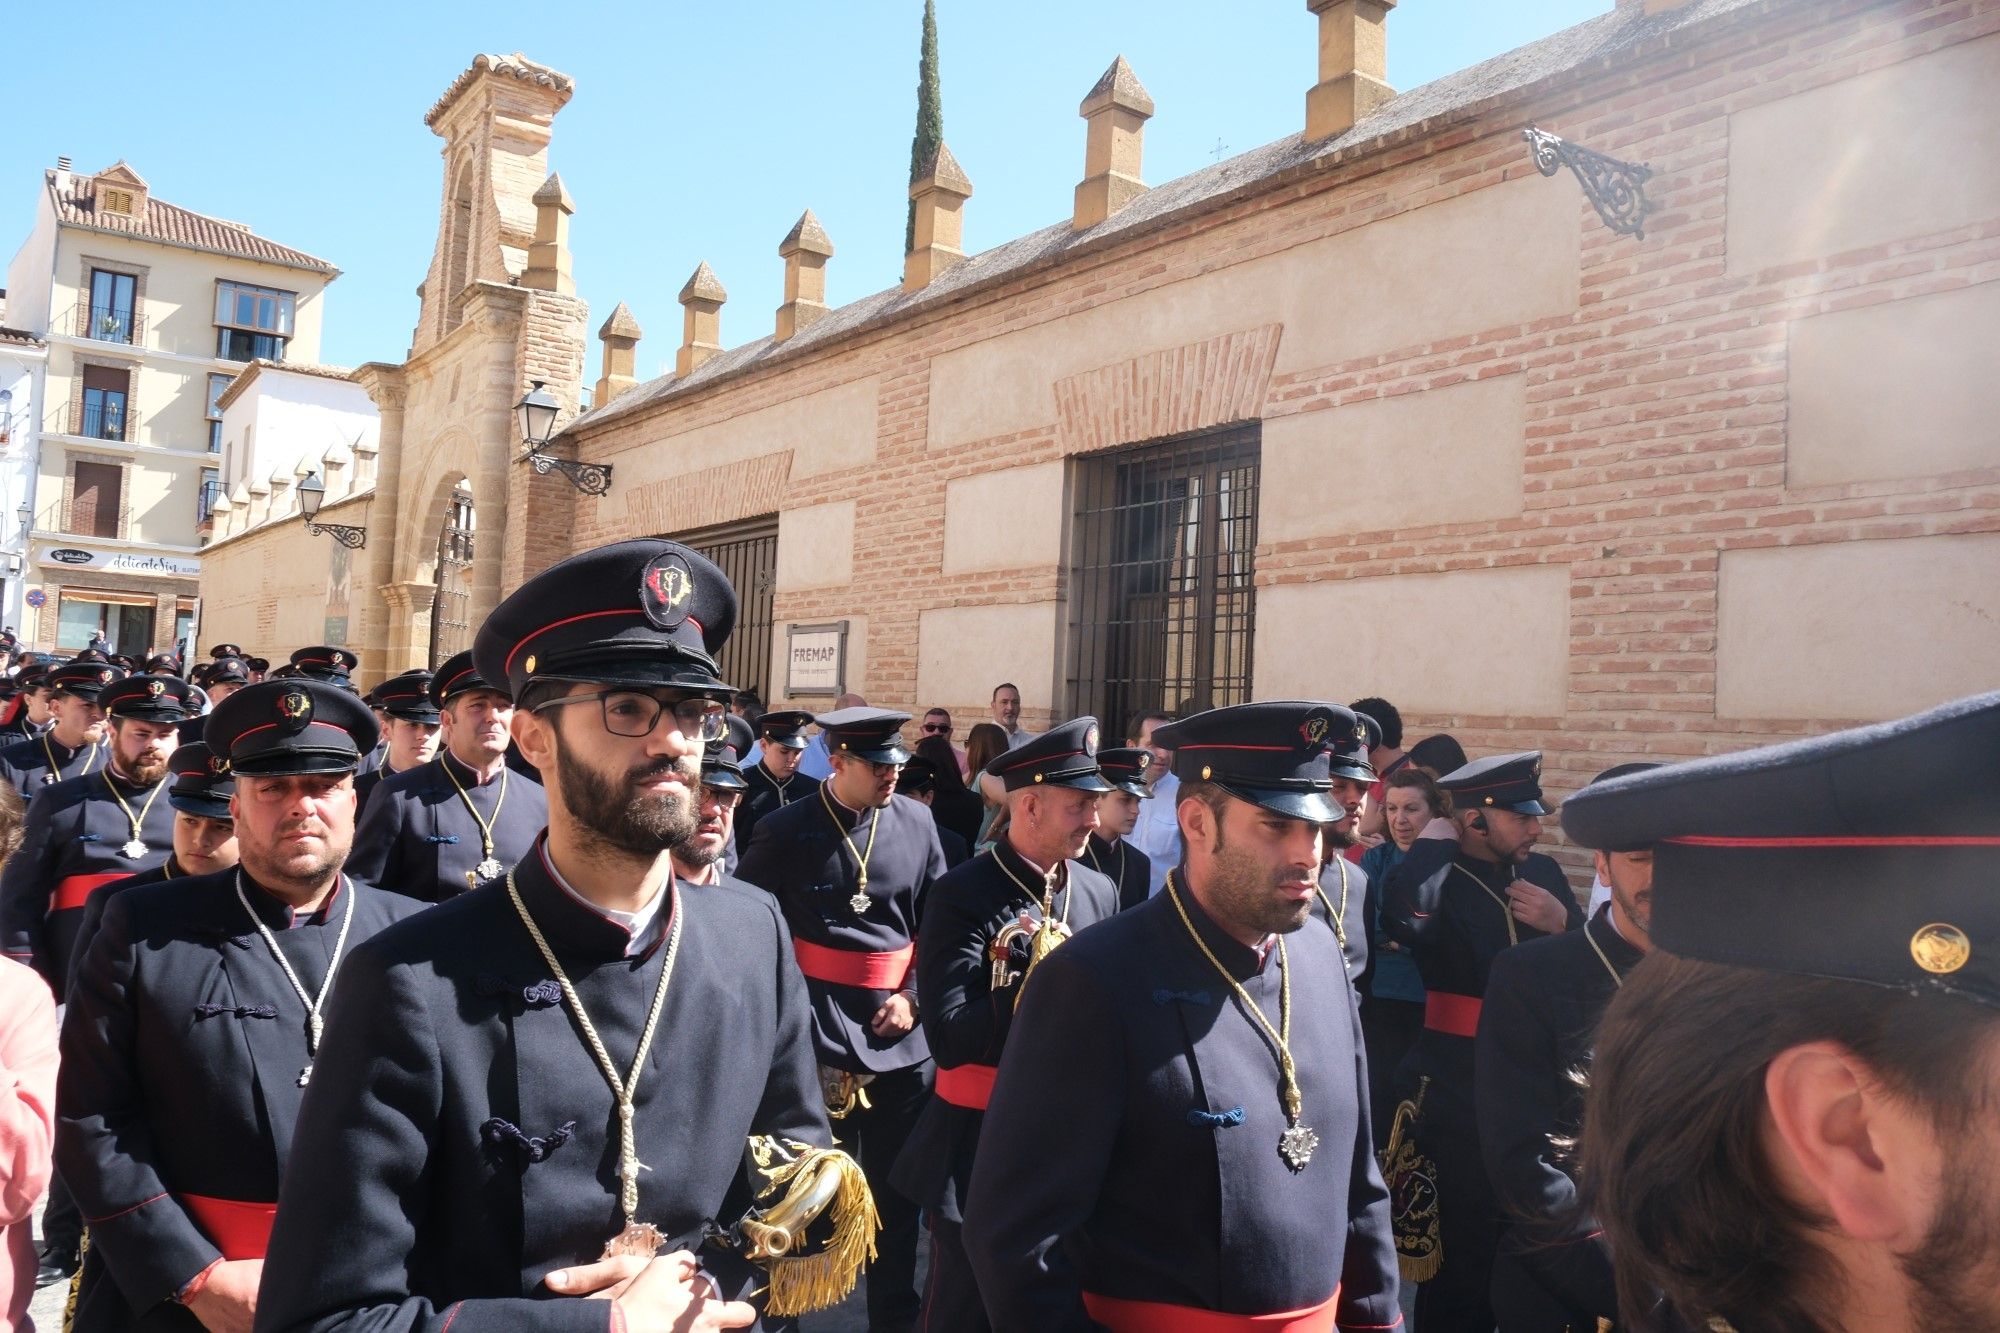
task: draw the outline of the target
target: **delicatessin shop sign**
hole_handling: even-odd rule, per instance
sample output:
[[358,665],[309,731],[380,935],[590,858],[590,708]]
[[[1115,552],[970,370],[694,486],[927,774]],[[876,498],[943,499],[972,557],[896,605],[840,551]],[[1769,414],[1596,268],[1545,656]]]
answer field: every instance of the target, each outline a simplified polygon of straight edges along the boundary
[[201,561],[197,558],[123,550],[111,551],[71,547],[57,547],[42,552],[41,563],[48,567],[167,577],[199,577]]

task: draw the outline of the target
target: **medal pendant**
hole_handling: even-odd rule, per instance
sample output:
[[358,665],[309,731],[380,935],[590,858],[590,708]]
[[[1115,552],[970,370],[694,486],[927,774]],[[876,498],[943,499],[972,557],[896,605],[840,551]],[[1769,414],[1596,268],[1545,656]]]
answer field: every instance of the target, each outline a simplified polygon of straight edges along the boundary
[[1295,1123],[1281,1136],[1278,1146],[1278,1151],[1288,1168],[1295,1173],[1304,1171],[1319,1143],[1319,1137],[1315,1131],[1302,1124]]
[[475,867],[475,872],[481,879],[490,880],[499,878],[502,874],[504,868],[495,858],[488,856]]
[[849,907],[858,915],[866,912],[871,900],[868,894],[863,890],[858,890],[849,900]]
[[310,1081],[313,1066],[309,1062],[301,1071],[297,1078],[296,1083],[297,1086],[303,1088],[308,1086]]
[[148,849],[145,843],[135,837],[123,845],[120,849],[121,854],[128,858],[136,859],[144,856]]
[[647,1223],[628,1222],[622,1231],[606,1243],[601,1258],[608,1259],[629,1255],[650,1258],[656,1255],[667,1239],[654,1225]]

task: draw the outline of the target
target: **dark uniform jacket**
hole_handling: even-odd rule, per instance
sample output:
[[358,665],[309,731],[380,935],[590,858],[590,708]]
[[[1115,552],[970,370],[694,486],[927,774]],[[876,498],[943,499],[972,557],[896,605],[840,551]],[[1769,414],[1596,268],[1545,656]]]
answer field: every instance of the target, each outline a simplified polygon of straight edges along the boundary
[[5,722],[0,722],[0,746],[10,746],[22,740],[33,737],[41,729],[29,720],[29,712],[24,701],[14,711],[13,717]]
[[[1003,928],[1023,915],[1041,920],[1041,874],[1004,840],[936,881],[929,892],[916,955],[919,1010],[931,1053],[940,1070],[998,1065],[1023,983],[993,991],[989,947]],[[901,1193],[950,1222],[960,1222],[984,1111],[946,1101],[934,1089],[897,1163],[892,1183]],[[1054,917],[1076,933],[1117,913],[1118,893],[1111,880],[1073,859],[1065,864],[1063,885],[1054,896]]]
[[1581,930],[1530,942],[1500,955],[1492,964],[1476,1041],[1475,1106],[1482,1150],[1497,1198],[1509,1221],[1495,1273],[1494,1308],[1507,1329],[1560,1331],[1565,1324],[1594,1329],[1596,1318],[1618,1318],[1611,1260],[1593,1225],[1575,1213],[1576,1186],[1552,1139],[1577,1135],[1585,1092],[1572,1074],[1588,1067],[1600,1018],[1625,974],[1644,956],[1615,930],[1605,908]]
[[[1581,924],[1582,914],[1559,866],[1548,856],[1534,852],[1523,865],[1501,865],[1462,855],[1454,839],[1419,838],[1387,878],[1382,897],[1382,923],[1387,934],[1410,950],[1428,991],[1475,998],[1485,995],[1488,972],[1495,957],[1514,943],[1544,938],[1544,932],[1515,920],[1511,939],[1505,890],[1516,876],[1548,889],[1566,908],[1570,930]],[[1461,1098],[1469,1105],[1473,1072],[1473,1039],[1425,1028],[1404,1066],[1436,1077],[1453,1098]]]
[[1322,867],[1318,881],[1321,893],[1314,899],[1311,910],[1315,925],[1334,935],[1341,948],[1350,983],[1358,983],[1370,963],[1370,942],[1364,920],[1364,904],[1368,887],[1368,875],[1361,867],[1337,854],[1331,862]]
[[0,747],[0,779],[13,786],[29,801],[42,788],[58,781],[104,769],[109,748],[101,742],[72,749],[57,741],[51,731],[45,731]]
[[[443,749],[430,763],[381,779],[357,825],[349,869],[357,878],[426,901],[441,901],[467,892],[475,882],[468,879],[484,858],[480,818],[492,821],[493,857],[504,867],[513,866],[524,856],[547,821],[546,793],[538,782],[506,767],[488,783],[479,786],[470,770]],[[480,812],[477,818],[467,807],[466,799]],[[466,793],[462,799],[452,777]]]
[[[858,915],[849,904],[858,884],[855,862],[840,834],[844,826],[858,851],[867,851],[871,812],[857,813],[816,793],[809,801],[795,801],[763,819],[735,874],[775,896],[793,938],[821,947],[851,953],[890,953],[912,945],[929,885],[946,871],[930,810],[912,798],[898,795],[879,811],[880,824],[868,862],[868,908]],[[930,1056],[921,1023],[900,1037],[877,1037],[869,1020],[894,991],[820,981],[802,964],[811,998],[819,1063],[853,1073],[884,1073],[918,1065]],[[906,979],[902,989],[913,989],[914,977]]]
[[[620,1227],[616,1100],[501,882],[425,911],[368,942],[343,969],[338,1011],[330,1024],[297,1130],[258,1311],[259,1329],[465,1329],[606,1329],[604,1303],[551,1296],[542,1280],[552,1269],[594,1261]],[[768,898],[734,885],[677,885],[653,945],[628,958],[629,933],[558,882],[537,843],[514,872],[520,895],[580,996],[622,1079],[628,1073],[665,961],[670,910],[684,914],[670,987],[635,1097],[640,1219],[683,1241],[707,1220],[735,1221],[749,1201],[742,1163],[748,1135],[780,1134],[821,1146],[831,1142],[812,1053],[809,1011],[784,928]]]
[[[97,886],[161,864],[171,854],[174,812],[161,787],[136,788],[102,770],[43,787],[28,807],[21,847],[0,872],[0,938],[8,955],[30,963],[47,978],[58,997],[65,994],[69,964],[87,896]],[[133,838],[132,825],[118,797],[137,815],[144,811],[139,835],[147,850],[139,857],[127,857],[121,849]]]
[[113,897],[132,888],[174,880],[185,880],[190,878],[179,866],[176,857],[171,853],[163,863],[143,872],[99,885],[90,892],[80,918],[70,958],[70,982],[74,986],[78,965],[101,927],[105,909]]
[[[136,888],[109,898],[100,927],[82,958],[63,1030],[56,1159],[91,1232],[79,1289],[75,1326],[80,1330],[199,1329],[198,1320],[169,1299],[224,1252],[192,1214],[208,1200],[274,1205],[303,1091],[298,1078],[309,1063],[307,1011],[237,898],[235,870]],[[418,906],[407,899],[346,881],[319,912],[294,922],[292,910],[245,879],[245,894],[310,993],[318,995],[351,900],[348,949]]]
[[774,811],[801,800],[814,800],[822,780],[797,772],[781,786],[761,761],[744,770],[743,774],[747,789],[735,813],[734,846],[739,855],[748,849],[753,832],[759,820]]
[[1089,837],[1083,860],[1090,868],[1110,878],[1116,887],[1120,910],[1143,903],[1150,896],[1152,863],[1149,856],[1123,837],[1111,842],[1093,832]]
[[1367,1112],[1365,1066],[1357,1008],[1331,933],[1310,925],[1284,937],[1288,969],[1233,940],[1185,892],[1182,899],[1204,942],[1277,1026],[1282,973],[1290,971],[1291,1043],[1302,1091],[1302,1121],[1321,1137],[1308,1166],[1295,1175],[1277,1153],[1286,1126],[1273,1047],[1189,935],[1171,898],[1164,892],[1061,945],[1034,973],[1010,1032],[975,1163],[964,1230],[965,1247],[996,1333],[1092,1330],[1082,1293],[1247,1315],[1310,1309],[1340,1290],[1336,1314],[1342,1328],[1390,1328],[1399,1320],[1388,1202],[1374,1156]]
[[357,805],[356,810],[357,828],[360,817],[364,813],[370,796],[385,779],[396,775],[397,771],[388,768],[385,761],[379,761],[375,767],[359,769],[354,779]]

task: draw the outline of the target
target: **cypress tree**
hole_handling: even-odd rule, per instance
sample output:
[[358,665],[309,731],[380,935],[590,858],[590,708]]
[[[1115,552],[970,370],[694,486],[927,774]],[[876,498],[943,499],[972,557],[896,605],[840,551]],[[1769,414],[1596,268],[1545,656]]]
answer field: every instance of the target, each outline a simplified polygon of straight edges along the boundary
[[[925,0],[917,93],[917,115],[911,150],[910,182],[914,183],[937,151],[943,139],[941,97],[938,68],[938,48],[934,0]],[[914,247],[914,200],[906,211],[905,254],[909,253]]]

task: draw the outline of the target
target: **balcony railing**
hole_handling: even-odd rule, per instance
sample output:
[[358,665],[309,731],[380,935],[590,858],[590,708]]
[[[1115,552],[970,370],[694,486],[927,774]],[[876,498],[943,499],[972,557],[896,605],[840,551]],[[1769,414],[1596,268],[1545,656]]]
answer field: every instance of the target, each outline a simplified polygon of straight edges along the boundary
[[222,482],[218,479],[202,481],[197,500],[197,518],[198,526],[205,526],[211,523],[215,502],[224,494]]
[[104,404],[84,403],[75,419],[78,427],[70,433],[88,438],[121,442],[126,440],[129,414],[123,402]]
[[73,308],[66,330],[74,336],[105,342],[135,345],[143,342],[144,318],[132,310],[114,306],[96,306],[80,303]]

